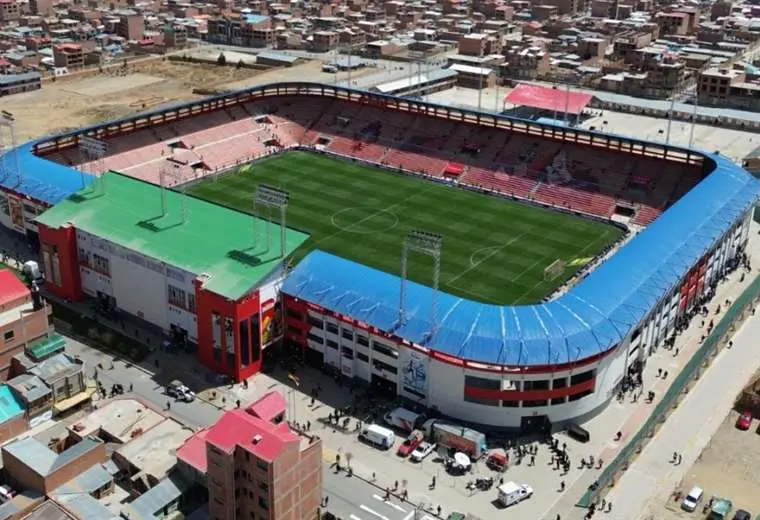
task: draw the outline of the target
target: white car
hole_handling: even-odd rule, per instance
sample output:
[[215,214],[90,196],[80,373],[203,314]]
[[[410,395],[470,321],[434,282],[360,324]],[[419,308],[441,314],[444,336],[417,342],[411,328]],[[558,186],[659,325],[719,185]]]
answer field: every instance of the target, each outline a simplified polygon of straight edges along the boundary
[[431,443],[425,442],[421,442],[417,447],[410,455],[410,459],[415,462],[420,462],[432,453],[435,449],[436,445]]

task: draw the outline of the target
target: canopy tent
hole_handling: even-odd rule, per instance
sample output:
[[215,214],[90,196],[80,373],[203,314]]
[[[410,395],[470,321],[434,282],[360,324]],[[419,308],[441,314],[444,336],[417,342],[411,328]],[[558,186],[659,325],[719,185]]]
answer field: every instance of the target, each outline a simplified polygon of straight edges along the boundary
[[580,114],[585,107],[589,104],[593,96],[582,92],[575,92],[565,89],[553,88],[535,85],[521,84],[516,87],[504,98],[504,102],[534,108],[559,112],[564,112],[575,115]]

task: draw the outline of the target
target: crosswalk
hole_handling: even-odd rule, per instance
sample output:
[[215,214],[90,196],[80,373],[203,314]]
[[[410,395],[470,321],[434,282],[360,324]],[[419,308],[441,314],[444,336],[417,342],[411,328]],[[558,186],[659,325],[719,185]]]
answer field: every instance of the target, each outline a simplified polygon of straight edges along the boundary
[[[361,503],[360,508],[363,515],[353,514],[350,515],[350,520],[436,520],[434,517],[426,513],[422,512],[415,516],[415,511],[407,505],[403,506],[386,500],[381,496],[376,494],[371,497],[380,503],[369,506]],[[382,512],[376,510],[381,508]]]

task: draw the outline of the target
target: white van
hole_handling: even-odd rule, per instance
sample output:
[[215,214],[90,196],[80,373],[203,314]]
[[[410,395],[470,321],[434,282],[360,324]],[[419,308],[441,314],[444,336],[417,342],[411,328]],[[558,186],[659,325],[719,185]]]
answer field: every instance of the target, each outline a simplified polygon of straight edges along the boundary
[[420,420],[421,415],[402,407],[399,407],[387,413],[384,417],[384,421],[389,425],[405,432],[411,432],[417,428],[417,424]]
[[506,507],[515,504],[532,496],[533,490],[530,486],[513,482],[508,482],[498,487],[498,500]]
[[390,449],[393,445],[395,441],[395,435],[393,431],[378,425],[372,424],[363,430],[359,435],[360,439],[382,449]]
[[691,490],[682,501],[681,508],[686,511],[691,512],[695,511],[699,503],[703,499],[704,491],[700,487],[694,486]]

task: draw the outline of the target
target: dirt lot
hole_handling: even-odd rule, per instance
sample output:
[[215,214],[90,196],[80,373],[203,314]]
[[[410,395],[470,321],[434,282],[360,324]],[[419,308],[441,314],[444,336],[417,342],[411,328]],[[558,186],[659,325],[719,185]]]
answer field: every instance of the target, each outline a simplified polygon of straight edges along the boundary
[[[756,431],[760,423],[755,419],[749,431],[740,431],[734,427],[739,413],[731,411],[697,461],[687,473],[679,489],[685,494],[695,485],[705,490],[705,502],[713,496],[729,498],[733,503],[734,510],[743,509],[753,514],[753,518],[760,513],[760,436]],[[680,504],[671,497],[666,504],[663,496],[654,516],[659,520],[676,520],[704,518],[701,505],[694,513],[688,513],[680,509]]]
[[42,90],[0,98],[0,109],[13,113],[16,118],[16,139],[18,143],[40,136],[97,123],[151,109],[166,104],[201,97],[192,93],[194,89],[230,89],[277,81],[304,79],[330,81],[331,75],[320,73],[320,62],[311,62],[286,69],[275,69],[263,72],[250,69],[190,64],[157,60],[137,65],[124,76],[102,75],[83,79],[69,78],[44,85]]

